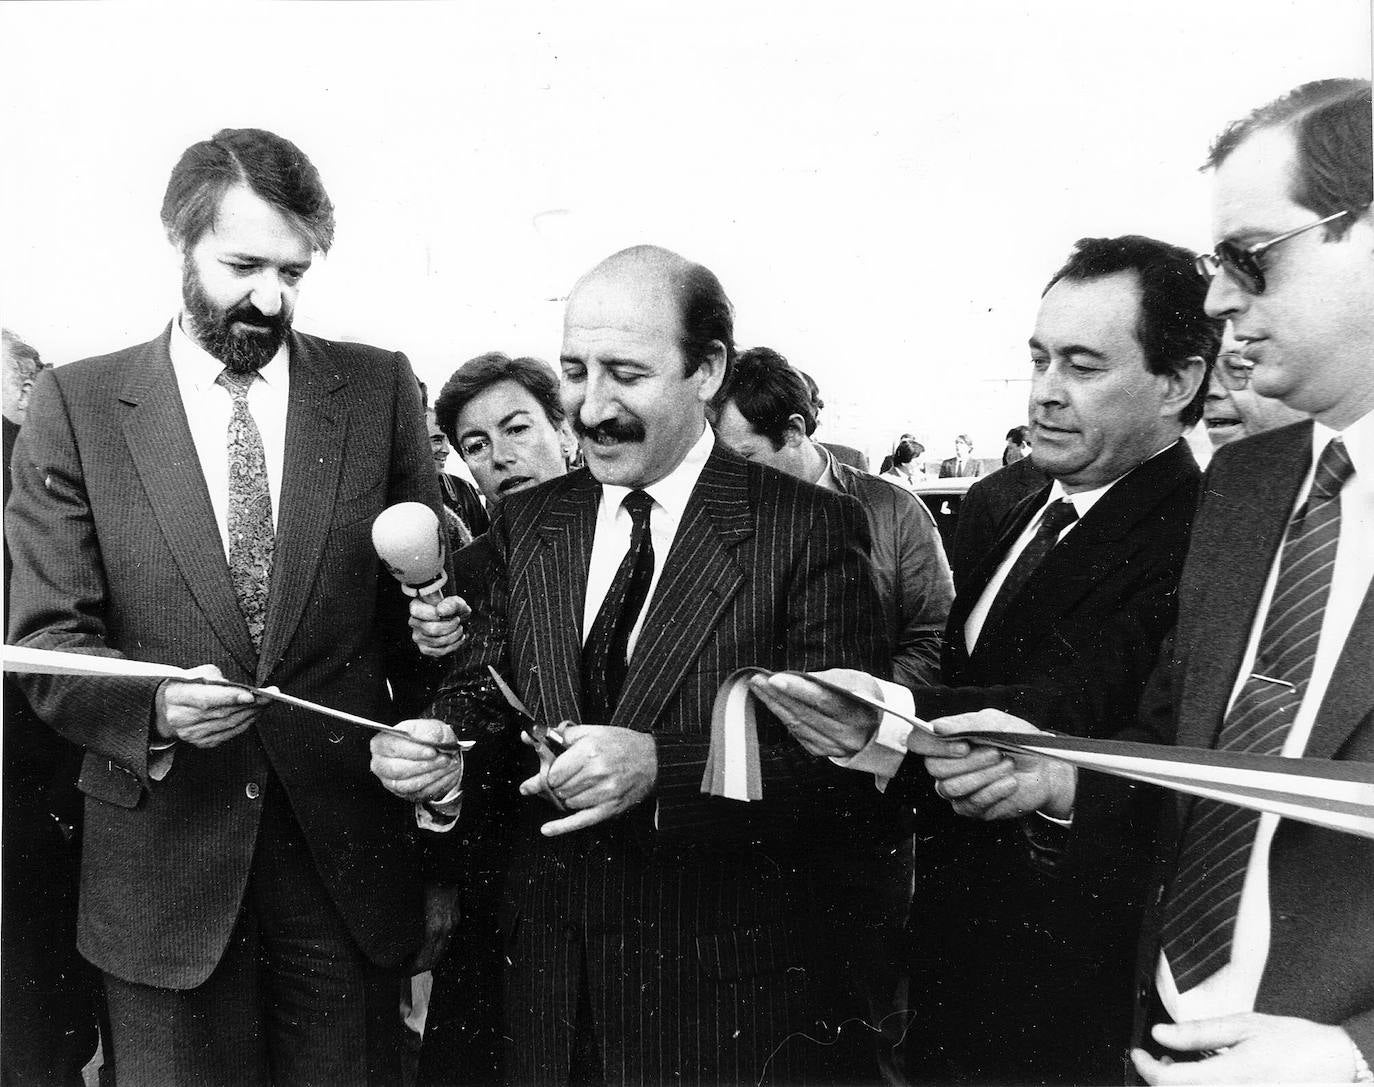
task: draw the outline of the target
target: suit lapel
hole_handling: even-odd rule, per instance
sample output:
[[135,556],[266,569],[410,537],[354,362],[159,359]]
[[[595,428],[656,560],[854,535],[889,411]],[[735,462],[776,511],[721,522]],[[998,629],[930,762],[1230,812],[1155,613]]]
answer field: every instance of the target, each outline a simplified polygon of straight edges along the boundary
[[346,384],[346,376],[304,337],[293,333],[290,340],[290,387],[281,493],[277,509],[276,537],[265,627],[257,679],[261,683],[267,680],[273,662],[281,657],[305,611],[331,524],[347,437],[346,412],[334,395]]
[[[1205,564],[1205,578],[1188,578],[1188,584],[1201,587],[1201,598],[1180,602],[1195,619],[1189,625],[1190,638],[1182,705],[1191,709],[1179,715],[1178,745],[1211,747],[1219,731],[1249,639],[1260,600],[1298,492],[1310,462],[1311,426],[1300,426],[1243,444],[1247,459],[1244,470],[1220,479],[1215,472],[1206,477],[1206,501],[1217,505],[1208,515],[1208,523],[1217,525],[1208,553],[1190,557]],[[1234,557],[1224,552],[1228,541],[1237,541]]]
[[119,398],[128,409],[123,430],[129,454],[182,578],[219,639],[246,673],[252,674],[256,655],[235,597],[223,546],[169,355],[170,326],[159,339],[147,345],[122,387]]
[[581,637],[588,571],[601,488],[588,472],[582,470],[566,489],[559,493],[539,520],[538,535],[542,544],[511,575],[528,588],[520,594],[529,601],[537,673],[536,696],[529,705],[532,713],[551,722],[562,716],[581,720]]
[[1369,719],[1374,712],[1374,669],[1369,665],[1374,659],[1374,583],[1370,584],[1350,631],[1325,694],[1304,754],[1308,758],[1332,758],[1363,720]]
[[1024,530],[1036,512],[1045,504],[1049,489],[1048,484],[1031,495],[1021,500],[1007,519],[994,545],[985,552],[970,578],[966,591],[957,596],[948,619],[948,629],[951,634],[962,631],[969,616],[1014,542]]
[[682,520],[663,567],[628,668],[625,685],[611,724],[650,732],[746,577],[732,549],[753,534],[753,515],[748,500],[745,462],[722,456],[717,446],[707,461],[685,507]]

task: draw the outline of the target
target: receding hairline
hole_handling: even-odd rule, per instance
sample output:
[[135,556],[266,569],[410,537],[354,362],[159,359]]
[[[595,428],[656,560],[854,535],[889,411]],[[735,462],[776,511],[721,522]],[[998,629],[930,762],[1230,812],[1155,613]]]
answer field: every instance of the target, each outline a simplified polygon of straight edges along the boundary
[[580,292],[590,285],[603,282],[624,284],[641,291],[652,291],[656,288],[663,287],[678,317],[680,332],[683,318],[685,293],[693,274],[704,267],[675,252],[659,246],[643,244],[621,249],[601,261],[577,280],[569,295],[567,312],[571,312],[573,301]]

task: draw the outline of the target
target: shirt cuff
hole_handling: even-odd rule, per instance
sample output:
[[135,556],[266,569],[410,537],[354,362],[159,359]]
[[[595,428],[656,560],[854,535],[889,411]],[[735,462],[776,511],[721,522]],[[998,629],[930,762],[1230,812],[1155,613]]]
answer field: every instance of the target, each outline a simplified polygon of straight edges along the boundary
[[449,831],[456,824],[462,808],[462,786],[461,782],[442,797],[435,800],[416,802],[415,809],[417,826],[422,829],[443,833]]
[[1041,811],[1035,811],[1035,815],[1061,828],[1068,829],[1073,826],[1074,818],[1074,813],[1071,811],[1067,818],[1061,818],[1053,816]]
[[176,739],[152,741],[148,746],[147,772],[150,780],[157,781],[163,780],[170,770],[173,763],[175,754]]
[[[895,777],[908,750],[907,743],[914,726],[908,722],[892,714],[884,714],[878,726],[863,749],[848,758],[831,757],[831,761],[840,767],[873,773],[877,790],[884,793],[891,780]],[[909,716],[914,713],[914,700],[909,690],[902,685],[878,679],[881,700],[886,707]]]

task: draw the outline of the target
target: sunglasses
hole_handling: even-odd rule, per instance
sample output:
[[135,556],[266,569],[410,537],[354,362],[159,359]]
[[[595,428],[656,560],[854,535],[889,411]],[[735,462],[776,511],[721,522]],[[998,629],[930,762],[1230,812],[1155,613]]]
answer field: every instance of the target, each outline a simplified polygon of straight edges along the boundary
[[1263,294],[1265,289],[1264,269],[1260,258],[1271,247],[1348,214],[1345,209],[1318,220],[1247,247],[1241,247],[1230,241],[1220,242],[1213,253],[1199,255],[1194,263],[1197,271],[1209,284],[1223,268],[1233,281],[1245,292],[1257,296]]

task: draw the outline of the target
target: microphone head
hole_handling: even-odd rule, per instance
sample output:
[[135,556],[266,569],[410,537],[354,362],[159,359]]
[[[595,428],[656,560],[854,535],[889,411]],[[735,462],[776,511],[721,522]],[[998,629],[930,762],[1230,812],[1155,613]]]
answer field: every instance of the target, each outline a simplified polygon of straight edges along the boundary
[[431,508],[421,502],[401,502],[384,509],[372,523],[372,540],[377,554],[390,573],[411,593],[438,590],[447,580],[445,569],[446,541],[443,527]]

